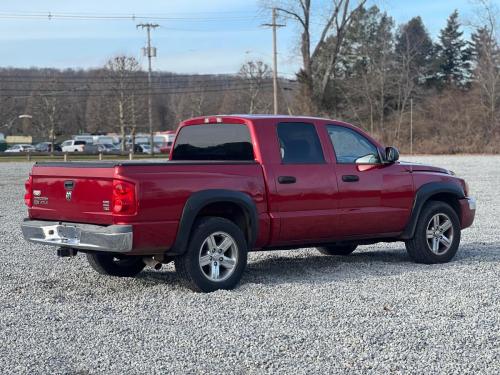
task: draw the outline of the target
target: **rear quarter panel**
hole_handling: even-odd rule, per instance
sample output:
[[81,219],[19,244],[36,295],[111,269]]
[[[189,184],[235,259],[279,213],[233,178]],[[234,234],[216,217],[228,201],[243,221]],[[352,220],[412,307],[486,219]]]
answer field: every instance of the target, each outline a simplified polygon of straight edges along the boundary
[[259,231],[256,245],[267,242],[269,224],[267,220],[264,180],[260,164],[205,165],[168,163],[167,165],[141,165],[135,166],[127,165],[116,168],[116,177],[136,183],[139,205],[137,214],[133,216],[114,216],[115,224],[134,224],[134,252],[142,253],[149,251],[164,251],[173,245],[176,236],[180,219],[187,200],[194,192],[211,189],[226,189],[243,192],[249,195],[255,203],[259,216]]

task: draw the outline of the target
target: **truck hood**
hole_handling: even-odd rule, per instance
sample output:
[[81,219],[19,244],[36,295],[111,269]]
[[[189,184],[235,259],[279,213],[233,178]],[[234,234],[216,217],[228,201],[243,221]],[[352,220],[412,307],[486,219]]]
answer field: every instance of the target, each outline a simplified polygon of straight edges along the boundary
[[400,161],[399,164],[403,166],[408,170],[412,172],[427,172],[442,173],[450,175],[455,175],[452,171],[442,168],[423,164],[419,163],[413,162]]

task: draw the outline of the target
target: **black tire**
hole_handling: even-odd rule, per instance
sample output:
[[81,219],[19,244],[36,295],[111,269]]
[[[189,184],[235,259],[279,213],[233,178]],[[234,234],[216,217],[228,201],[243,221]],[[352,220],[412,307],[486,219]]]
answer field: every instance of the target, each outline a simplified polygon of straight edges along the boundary
[[[432,264],[449,262],[455,255],[458,249],[460,243],[461,231],[460,222],[457,214],[453,208],[445,202],[437,201],[430,201],[423,207],[418,220],[413,238],[409,239],[405,243],[407,251],[411,258],[417,263]],[[439,214],[445,215],[450,219],[452,226],[452,238],[449,247],[439,252],[444,245],[438,240],[438,253],[433,252],[431,248],[432,238],[428,240],[427,235],[428,226],[431,225],[431,219]]]
[[344,256],[349,255],[356,250],[356,249],[358,245],[356,244],[343,244],[339,245],[329,245],[321,247],[317,247],[317,249],[321,254],[328,255],[340,255]]
[[111,253],[107,253],[87,252],[87,258],[88,262],[93,269],[99,273],[105,275],[121,277],[133,277],[140,273],[144,269],[145,265],[141,257],[129,256],[121,256]]
[[[244,236],[240,228],[231,221],[220,217],[208,217],[199,219],[195,222],[188,246],[184,254],[176,257],[174,260],[176,271],[188,288],[198,292],[212,292],[220,289],[229,290],[234,288],[240,280],[246,266],[247,260],[247,244]],[[219,269],[227,273],[227,277],[217,281],[210,280],[205,272],[208,272],[214,263],[217,264],[217,257],[226,255],[225,251],[221,254],[215,253],[214,262],[210,256],[211,263],[202,267],[200,258],[202,253],[206,248],[206,240],[212,235],[219,233],[228,234],[235,246],[231,246],[230,250],[235,256],[234,265],[230,271],[225,269],[219,261]]]

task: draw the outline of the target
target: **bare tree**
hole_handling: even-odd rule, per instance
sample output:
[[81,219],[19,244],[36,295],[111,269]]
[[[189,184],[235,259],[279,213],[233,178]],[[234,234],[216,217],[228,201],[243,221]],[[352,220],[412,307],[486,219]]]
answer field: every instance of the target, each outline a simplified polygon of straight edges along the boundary
[[66,108],[68,103],[65,95],[67,89],[61,79],[58,75],[53,75],[50,79],[35,86],[32,98],[32,121],[30,121],[32,128],[35,127],[36,132],[48,137],[51,143],[51,152],[53,152],[55,141],[61,130],[61,126],[64,120]]
[[[332,80],[344,40],[345,34],[354,14],[365,4],[367,0],[360,0],[353,6],[351,0],[330,0],[330,10],[325,7],[315,10],[326,16],[326,22],[322,28],[317,42],[313,44],[312,30],[318,19],[313,13],[313,7],[312,0],[289,0],[285,5],[276,7],[280,12],[298,22],[301,29],[301,36],[300,49],[302,57],[302,69],[299,75],[301,82],[305,85],[306,93],[311,101],[311,111],[314,106],[322,103],[329,84]],[[329,48],[325,48],[327,36],[335,41]],[[323,60],[323,69],[314,71],[319,59]]]
[[418,94],[419,89],[426,81],[430,63],[430,58],[433,48],[432,42],[424,26],[420,17],[415,17],[405,24],[400,26],[396,39],[395,60],[395,81],[397,88],[397,92],[395,109],[397,118],[397,122],[394,137],[398,142],[400,136],[402,124],[411,98]]
[[252,114],[255,113],[266,113],[270,111],[271,107],[271,98],[267,97],[265,92],[266,84],[269,84],[272,77],[272,70],[268,65],[261,61],[248,61],[242,65],[239,72],[239,76],[246,82],[248,83],[248,86],[242,93],[243,98],[248,102],[248,113]]
[[500,41],[499,26],[500,20],[499,11],[488,0],[478,0],[480,6],[476,14],[477,20],[476,31],[472,34],[473,46],[473,52],[475,61],[474,78],[479,91],[480,104],[484,111],[486,119],[486,133],[491,132],[499,126],[498,109],[500,105]]
[[137,126],[136,118],[137,104],[135,99],[134,90],[138,89],[142,86],[139,74],[141,70],[139,62],[133,57],[121,55],[113,58],[108,61],[104,68],[110,83],[109,89],[112,94],[115,105],[115,110],[111,112],[116,115],[119,131],[121,138],[121,150],[125,151],[125,139],[127,128],[131,128],[134,134]]

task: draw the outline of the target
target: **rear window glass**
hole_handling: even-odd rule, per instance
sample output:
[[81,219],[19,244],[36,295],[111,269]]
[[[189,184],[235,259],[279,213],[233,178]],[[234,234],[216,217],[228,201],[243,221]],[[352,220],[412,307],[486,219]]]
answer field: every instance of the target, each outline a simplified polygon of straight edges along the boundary
[[283,163],[288,164],[311,164],[324,163],[324,158],[320,142],[315,128],[313,124],[305,123],[279,123],[277,127],[278,136],[280,144],[280,151]]
[[205,124],[201,125],[184,126],[180,131],[174,146],[172,160],[235,160],[239,161],[246,160],[254,160],[253,148],[249,131],[245,125],[237,124]]

